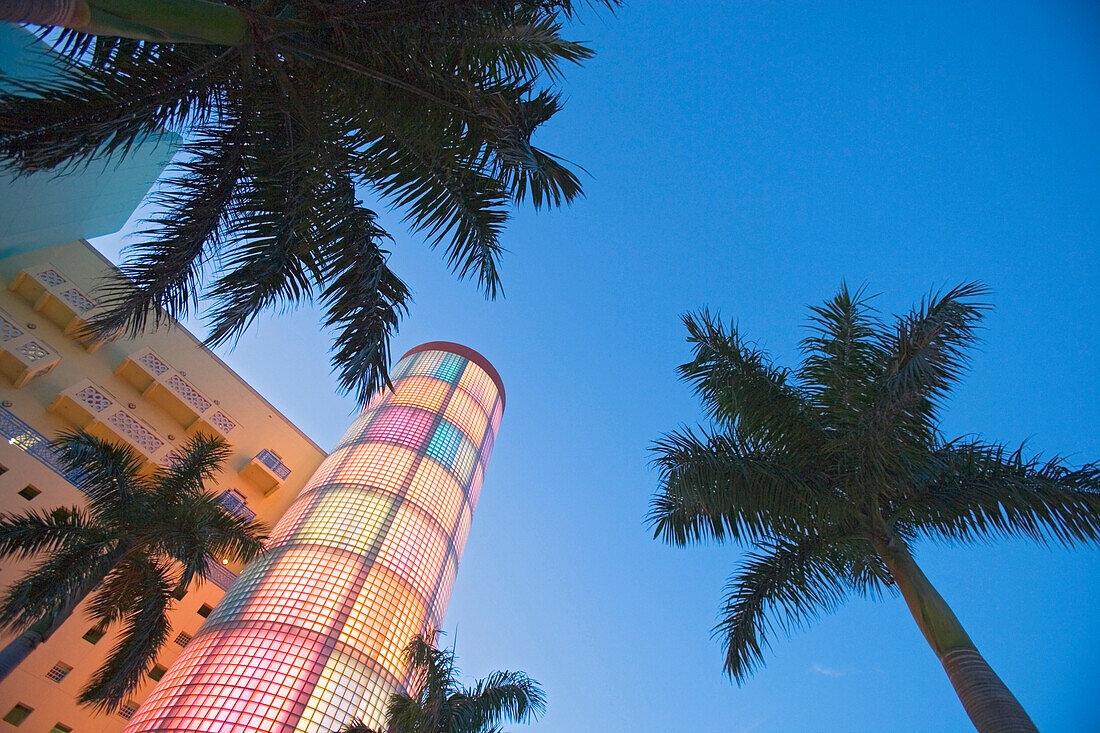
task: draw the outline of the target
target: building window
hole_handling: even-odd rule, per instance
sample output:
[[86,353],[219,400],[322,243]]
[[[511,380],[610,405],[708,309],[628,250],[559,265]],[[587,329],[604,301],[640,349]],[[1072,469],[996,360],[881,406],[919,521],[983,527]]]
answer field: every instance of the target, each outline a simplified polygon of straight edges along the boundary
[[84,634],[82,638],[86,641],[94,645],[104,636],[105,632],[97,627],[93,627]]
[[120,707],[117,713],[119,717],[128,720],[135,714],[138,709],[138,705],[131,701],[128,701]]
[[177,645],[181,647],[185,647],[191,640],[193,637],[185,632],[180,632],[174,641]]
[[72,729],[70,726],[65,725],[61,723],[56,723],[54,727],[50,729],[49,733],[71,733]]
[[60,682],[72,671],[73,667],[58,661],[46,674],[46,678],[55,682]]
[[16,705],[4,716],[3,721],[15,726],[21,725],[24,720],[33,712],[33,708],[21,703]]
[[42,492],[32,485],[28,485],[18,492],[20,496],[29,501],[32,500]]
[[208,618],[213,609],[210,605],[203,603],[197,611],[197,614],[204,618]]
[[7,472],[7,468],[1,464],[0,465],[0,475],[2,475]]
[[148,675],[151,680],[155,681],[159,681],[167,671],[163,666],[158,665],[154,665],[154,667],[149,671]]

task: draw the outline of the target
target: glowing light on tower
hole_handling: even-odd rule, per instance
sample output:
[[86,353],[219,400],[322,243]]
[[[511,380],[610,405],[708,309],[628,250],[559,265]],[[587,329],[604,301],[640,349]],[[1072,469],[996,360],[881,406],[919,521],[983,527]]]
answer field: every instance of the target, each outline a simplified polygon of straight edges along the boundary
[[389,695],[410,685],[409,672],[401,662],[401,650],[413,635],[432,631],[441,625],[504,405],[503,387],[495,370],[483,357],[457,344],[435,342],[412,349],[396,366],[391,377],[394,389],[376,393],[273,530],[266,553],[247,567],[126,727],[126,733],[213,731],[221,733],[328,733],[356,717],[380,729]]

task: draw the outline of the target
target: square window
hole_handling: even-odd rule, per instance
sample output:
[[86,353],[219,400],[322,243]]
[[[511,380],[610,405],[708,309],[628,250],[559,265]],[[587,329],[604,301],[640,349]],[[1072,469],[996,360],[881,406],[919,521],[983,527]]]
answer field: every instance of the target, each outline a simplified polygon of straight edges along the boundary
[[28,485],[18,492],[20,496],[29,501],[32,500],[42,492],[32,485]]
[[9,723],[14,726],[19,726],[32,712],[34,709],[21,703],[16,705],[4,716],[3,721]]
[[55,682],[60,682],[72,671],[73,667],[58,661],[47,673],[46,678]]
[[191,640],[193,637],[185,632],[180,632],[176,638],[175,637],[174,643],[181,647],[185,647]]
[[198,608],[197,612],[201,617],[206,618],[210,615],[213,609],[210,605],[204,603]]
[[178,601],[183,599],[187,592],[187,589],[184,587],[180,587],[173,591],[172,596],[174,599]]
[[0,475],[2,475],[7,472],[7,468],[1,464],[0,465]]
[[131,701],[123,704],[119,709],[117,713],[119,717],[128,720],[138,711],[138,705]]
[[57,723],[48,733],[71,733],[72,728],[68,726],[61,723]]
[[106,633],[98,627],[93,627],[84,634],[82,638],[86,641],[92,644],[96,644]]
[[159,681],[167,671],[163,666],[159,665],[154,665],[154,667],[149,671],[148,675],[151,680],[155,681]]

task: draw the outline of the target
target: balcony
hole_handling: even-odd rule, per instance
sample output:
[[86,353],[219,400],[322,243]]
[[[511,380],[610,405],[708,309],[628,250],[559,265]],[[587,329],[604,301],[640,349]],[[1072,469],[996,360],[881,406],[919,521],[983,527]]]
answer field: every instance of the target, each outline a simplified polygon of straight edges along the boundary
[[115,370],[115,374],[127,381],[143,393],[153,385],[160,376],[172,369],[152,349],[146,348],[127,356]]
[[124,408],[110,392],[89,380],[83,380],[58,394],[48,407],[50,411],[88,433],[112,442],[120,442],[129,446],[152,465],[166,465],[171,462],[174,447],[157,434],[155,430]]
[[235,573],[220,563],[212,562],[207,565],[207,572],[206,579],[213,583],[224,591],[228,591],[238,577]]
[[62,329],[65,334],[81,342],[90,353],[98,348],[102,341],[85,337],[83,330],[87,323],[99,313],[97,303],[81,290],[57,268],[47,263],[18,273],[9,285],[9,289],[23,297],[38,312]]
[[238,424],[217,406],[217,401],[204,394],[184,378],[184,374],[173,368],[169,363],[150,348],[144,348],[127,356],[115,370],[115,374],[126,380],[141,392],[144,397],[160,407],[191,434],[199,432],[215,437],[228,438]]
[[236,490],[226,490],[219,495],[218,502],[225,511],[239,518],[250,522],[256,518],[256,513],[249,508],[245,496]]
[[265,449],[259,452],[238,474],[249,481],[258,488],[266,495],[281,487],[290,474],[290,469],[284,464],[279,456],[272,451]]
[[60,361],[60,357],[39,338],[33,336],[24,329],[16,325],[16,321],[8,314],[0,310],[0,372],[10,379],[15,388],[21,387],[34,377],[46,374]]

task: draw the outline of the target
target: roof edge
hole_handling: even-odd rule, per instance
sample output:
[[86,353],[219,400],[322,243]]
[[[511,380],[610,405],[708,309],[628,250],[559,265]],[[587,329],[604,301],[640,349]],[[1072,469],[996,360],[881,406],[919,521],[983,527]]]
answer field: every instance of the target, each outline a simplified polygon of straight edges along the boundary
[[[330,452],[319,445],[296,424],[246,380],[200,339],[175,318],[169,318],[168,328],[176,328],[192,340],[195,344],[233,377],[304,439],[310,445],[324,456],[329,456]],[[119,273],[119,268],[86,238],[72,240],[81,242],[97,257],[109,267]]]
[[497,371],[485,357],[473,349],[457,343],[444,341],[433,341],[414,347],[405,353],[401,358],[402,359],[414,354],[429,350],[450,352],[468,359],[483,369],[490,377],[496,385],[501,401],[502,411],[505,405],[505,390],[502,380]]

